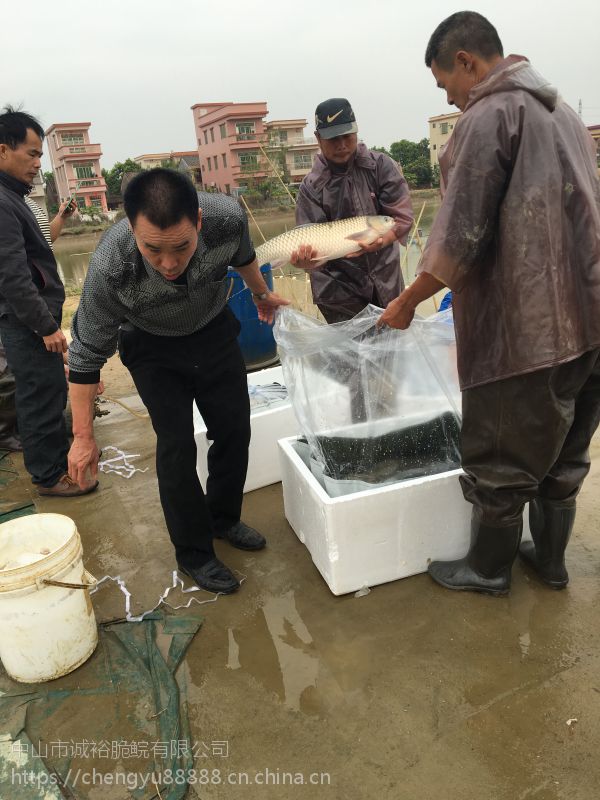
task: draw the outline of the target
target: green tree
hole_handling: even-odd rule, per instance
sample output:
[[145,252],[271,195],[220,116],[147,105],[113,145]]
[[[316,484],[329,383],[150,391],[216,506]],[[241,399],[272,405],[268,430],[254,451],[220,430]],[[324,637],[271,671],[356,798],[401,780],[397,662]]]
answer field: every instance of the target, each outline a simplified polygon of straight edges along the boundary
[[266,143],[263,148],[264,152],[259,156],[258,163],[259,169],[275,179],[278,174],[286,185],[290,183],[291,178],[287,162],[287,155],[289,148],[283,143],[280,144]]
[[277,192],[277,183],[276,179],[266,178],[255,183],[254,189],[260,196],[262,200],[266,201],[274,197]]
[[413,142],[404,139],[393,143],[390,148],[390,153],[393,159],[401,164],[402,168],[416,161],[421,157],[429,158],[429,140],[425,138],[418,142]]
[[103,169],[102,173],[107,185],[109,194],[115,196],[121,196],[121,185],[124,175],[128,173],[133,173],[141,171],[142,167],[130,158],[123,162],[116,162],[110,170]]
[[[58,211],[59,203],[59,199],[54,176],[52,171],[44,172],[45,191],[47,206],[50,213],[55,213]],[[53,211],[55,207],[57,211]]]
[[[424,138],[418,142],[414,142],[403,139],[392,143],[389,150],[389,155],[400,164],[407,181],[412,188],[422,188],[431,186],[433,178],[430,162],[429,145],[428,139]],[[384,148],[378,148],[381,152],[385,152]]]
[[419,156],[416,160],[407,165],[403,170],[407,181],[411,187],[418,188],[423,188],[430,187],[432,183],[432,171],[429,157]]
[[177,171],[179,166],[179,160],[171,159],[165,159],[167,160],[162,160],[160,164],[161,168],[169,169]]

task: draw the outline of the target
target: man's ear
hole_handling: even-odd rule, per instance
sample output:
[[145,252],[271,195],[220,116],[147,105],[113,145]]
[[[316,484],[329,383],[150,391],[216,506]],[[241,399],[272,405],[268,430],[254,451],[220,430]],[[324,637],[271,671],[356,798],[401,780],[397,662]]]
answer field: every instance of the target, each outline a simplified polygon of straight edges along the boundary
[[473,68],[473,56],[468,52],[463,50],[459,50],[456,54],[455,59],[455,63],[462,69],[471,72]]
[[200,207],[198,210],[198,214],[197,231],[199,232],[202,226],[202,210]]

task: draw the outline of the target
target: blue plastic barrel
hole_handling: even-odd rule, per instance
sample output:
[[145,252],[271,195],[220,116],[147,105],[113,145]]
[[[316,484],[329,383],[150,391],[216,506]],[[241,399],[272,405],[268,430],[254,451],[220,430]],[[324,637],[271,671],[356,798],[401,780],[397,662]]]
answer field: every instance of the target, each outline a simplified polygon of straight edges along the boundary
[[[277,349],[271,325],[259,321],[257,309],[252,298],[250,290],[246,288],[242,278],[239,273],[230,267],[228,271],[228,280],[232,282],[229,294],[228,305],[240,322],[241,326],[241,331],[238,339],[247,369],[256,369],[274,363],[277,359]],[[270,264],[265,264],[260,269],[263,277],[269,288],[273,290],[273,283],[272,272]]]

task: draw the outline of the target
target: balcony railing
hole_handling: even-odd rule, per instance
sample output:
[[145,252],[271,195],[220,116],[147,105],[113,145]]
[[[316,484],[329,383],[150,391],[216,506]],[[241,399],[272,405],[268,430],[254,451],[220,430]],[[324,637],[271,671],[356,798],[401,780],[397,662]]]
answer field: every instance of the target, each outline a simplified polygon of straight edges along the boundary
[[93,187],[100,187],[105,188],[106,184],[104,178],[95,177],[91,178],[69,178],[69,188],[74,191],[77,191]]
[[76,158],[84,156],[95,158],[102,156],[101,145],[97,143],[88,143],[90,144],[76,145],[64,145],[58,148],[56,152],[59,158]]
[[244,177],[263,177],[270,174],[271,170],[263,165],[232,165],[232,173],[235,178]]
[[267,145],[270,147],[289,147],[306,144],[311,142],[300,137],[290,137],[286,139],[281,139],[275,136],[273,136],[268,139]]

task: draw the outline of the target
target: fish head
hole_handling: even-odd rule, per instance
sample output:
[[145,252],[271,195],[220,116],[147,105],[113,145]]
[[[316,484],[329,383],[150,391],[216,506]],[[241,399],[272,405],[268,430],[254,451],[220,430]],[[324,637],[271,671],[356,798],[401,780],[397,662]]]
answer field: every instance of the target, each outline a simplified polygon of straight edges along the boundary
[[369,227],[378,233],[382,234],[392,229],[395,223],[394,219],[390,216],[374,215],[367,218]]

